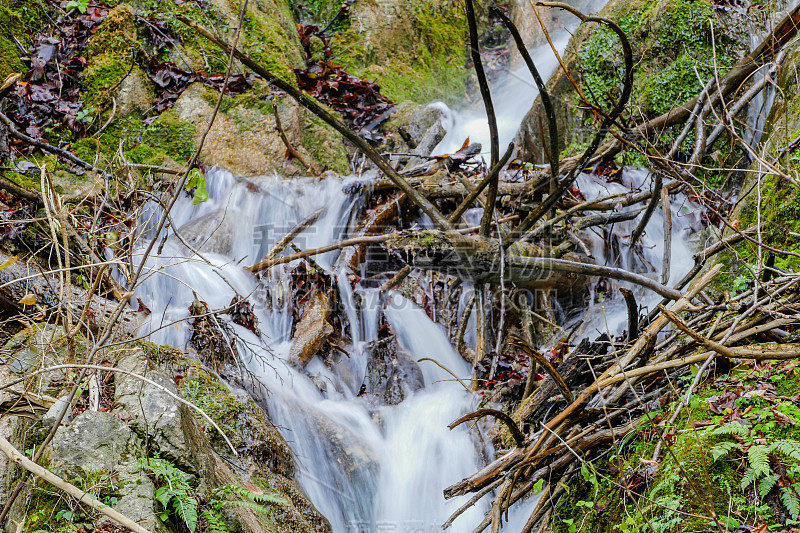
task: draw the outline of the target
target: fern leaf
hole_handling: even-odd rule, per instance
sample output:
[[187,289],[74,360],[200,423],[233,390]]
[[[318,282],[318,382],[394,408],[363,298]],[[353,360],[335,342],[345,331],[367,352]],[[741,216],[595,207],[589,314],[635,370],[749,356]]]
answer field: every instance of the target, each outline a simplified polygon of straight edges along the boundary
[[210,509],[206,509],[202,511],[202,515],[206,520],[208,524],[207,527],[207,533],[230,533],[226,525],[218,513]]
[[800,515],[800,500],[792,487],[783,488],[781,491],[781,499],[793,520],[797,520]]
[[753,468],[749,468],[743,477],[741,481],[741,488],[744,492],[746,490],[758,479],[759,475],[758,471]]
[[779,477],[779,476],[775,474],[771,474],[763,478],[759,483],[759,492],[762,498],[766,496],[775,485]]
[[768,456],[770,449],[767,445],[752,445],[748,450],[748,461],[751,468],[756,471],[757,477],[769,475],[771,472]]
[[739,449],[741,451],[742,447],[739,443],[731,441],[726,441],[718,444],[711,448],[711,453],[714,462],[730,454],[734,450]]
[[185,493],[174,498],[173,499],[173,508],[180,519],[184,522],[191,533],[195,533],[198,520],[198,508],[197,501],[189,495]]
[[749,431],[747,427],[741,424],[735,423],[731,423],[716,427],[707,431],[707,436],[713,437],[716,436],[723,436],[738,435],[743,437],[747,436]]
[[770,447],[770,452],[778,452],[797,461],[800,461],[800,441],[793,439],[784,439],[774,442]]

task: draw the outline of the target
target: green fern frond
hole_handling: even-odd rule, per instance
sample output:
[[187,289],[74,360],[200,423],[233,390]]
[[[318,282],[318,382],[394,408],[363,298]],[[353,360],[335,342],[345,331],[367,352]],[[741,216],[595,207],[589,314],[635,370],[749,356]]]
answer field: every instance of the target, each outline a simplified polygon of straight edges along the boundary
[[797,461],[800,461],[800,441],[793,439],[782,439],[771,444],[770,449],[770,453],[778,452]]
[[274,503],[284,505],[290,503],[284,498],[275,493],[257,493],[240,486],[234,485],[227,485],[220,488],[219,491],[240,496],[246,501],[257,504],[262,504]]
[[781,488],[781,499],[790,515],[793,520],[797,520],[800,515],[800,501],[793,487]]
[[759,483],[759,493],[762,498],[766,496],[772,489],[775,485],[779,477],[779,476],[775,474],[771,474],[763,478]]
[[740,450],[743,448],[739,443],[731,441],[723,441],[710,449],[712,456],[714,462],[722,458],[727,456],[734,450]]
[[748,489],[760,476],[758,471],[753,468],[749,468],[746,472],[741,481],[741,487],[743,491]]
[[749,431],[748,427],[741,424],[731,423],[707,430],[706,435],[710,437],[738,435],[744,437],[748,435]]
[[210,509],[206,509],[202,511],[202,515],[208,523],[207,528],[207,533],[229,533],[229,530],[219,514],[215,511]]
[[192,489],[188,482],[190,475],[180,470],[168,461],[157,456],[149,459],[141,459],[136,463],[139,467],[152,473],[156,480],[165,483],[155,491],[155,499],[160,503],[166,514],[171,510],[178,518],[184,522],[191,533],[196,531],[198,519],[198,502],[191,494]]
[[763,475],[765,476],[770,474],[771,470],[769,462],[769,457],[770,447],[766,445],[752,445],[748,450],[748,461],[751,469],[755,470],[758,475]]

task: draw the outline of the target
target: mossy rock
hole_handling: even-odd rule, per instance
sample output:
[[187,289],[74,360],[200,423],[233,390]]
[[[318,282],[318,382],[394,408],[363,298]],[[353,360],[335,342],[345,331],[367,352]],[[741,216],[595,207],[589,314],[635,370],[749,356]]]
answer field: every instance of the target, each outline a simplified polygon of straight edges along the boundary
[[[634,80],[632,95],[628,107],[634,115],[633,119],[639,121],[659,115],[693,97],[700,92],[716,68],[721,77],[749,51],[749,34],[763,22],[756,17],[750,22],[731,11],[713,9],[710,0],[610,0],[599,14],[616,22],[627,35],[633,48]],[[619,37],[605,25],[581,24],[562,57],[589,101],[609,111],[618,100],[623,86],[624,62]],[[548,90],[555,103],[563,158],[580,153],[594,134],[597,124],[583,104],[568,77],[559,68],[548,82]],[[524,121],[516,142],[526,158],[539,161],[543,157],[537,117],[544,117],[541,99],[537,99]]]
[[393,3],[357,2],[351,9],[348,27],[334,36],[332,43],[335,60],[351,73],[374,81],[381,86],[383,94],[398,102],[409,101],[425,104],[438,99],[451,104],[463,101],[469,72],[466,66],[468,56],[466,15],[462,3],[451,0],[442,1],[424,0],[417,2],[403,0]]

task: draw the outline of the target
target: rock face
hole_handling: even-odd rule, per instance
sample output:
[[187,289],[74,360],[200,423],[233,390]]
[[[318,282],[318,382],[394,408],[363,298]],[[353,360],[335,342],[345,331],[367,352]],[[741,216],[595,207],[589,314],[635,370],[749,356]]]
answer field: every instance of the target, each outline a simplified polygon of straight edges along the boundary
[[[309,171],[298,164],[286,165],[286,148],[277,131],[272,106],[277,104],[281,119],[281,124],[291,144],[308,158],[317,162],[320,168],[347,173],[346,151],[342,140],[333,130],[319,123],[297,104],[289,101],[259,102],[253,100],[253,96],[245,95],[233,99],[233,106],[227,106],[217,117],[203,147],[201,156],[206,164],[219,165],[241,176],[256,176],[278,171],[287,176],[308,175]],[[199,142],[219,94],[207,87],[196,83],[189,87],[179,98],[171,112],[179,121],[196,126],[195,142]],[[262,91],[262,96],[255,98],[266,98],[267,94]]]
[[[133,376],[117,372],[111,381],[103,377],[101,395],[107,402],[114,397],[113,409],[105,402],[103,412],[81,409],[79,414],[59,427],[44,459],[48,467],[71,483],[91,493],[153,533],[165,533],[176,525],[171,515],[169,528],[158,518],[164,510],[154,494],[164,482],[150,477],[142,466],[146,460],[158,456],[189,476],[193,497],[207,504],[216,496],[215,490],[228,485],[273,492],[286,500],[272,506],[278,532],[328,533],[331,527],[308,500],[294,480],[295,464],[290,447],[247,393],[236,394],[180,351],[137,342],[119,351],[112,350],[103,354],[108,365],[149,378],[158,387]],[[71,375],[54,371],[50,379],[20,384],[28,398],[26,420],[6,408],[0,430],[20,450],[40,446],[63,402],[56,401],[49,393],[63,394]],[[44,326],[20,332],[5,345],[3,354],[17,354],[19,370],[28,371],[30,367],[63,363],[69,357],[62,327]],[[51,490],[29,482],[11,510],[6,527],[25,518],[32,529],[51,526],[58,510],[69,509],[70,502]],[[275,531],[256,511],[239,506],[224,516],[230,532],[271,532]],[[165,390],[188,399],[207,413],[229,437],[237,452],[233,453],[219,434],[192,409],[181,404]],[[19,469],[0,460],[0,470],[7,484],[18,479]],[[17,378],[9,359],[0,369],[4,383]],[[6,388],[0,405],[19,403],[19,393]],[[101,516],[80,515],[87,528],[104,520]],[[49,422],[35,420],[50,407]],[[222,460],[215,450],[229,458],[230,463]]]
[[164,391],[165,389],[177,395],[177,388],[173,380],[161,372],[147,370],[146,360],[139,350],[117,362],[118,368],[144,375],[161,387],[157,387],[133,377],[120,374],[116,379],[115,402],[123,411],[131,417],[129,425],[165,458],[181,466],[192,464],[181,425],[180,403]]
[[144,455],[144,445],[137,436],[118,416],[111,413],[85,411],[79,415],[67,426],[63,426],[56,432],[49,455],[50,466],[67,478],[83,479],[89,476],[107,475],[118,479],[119,495],[115,509],[150,531],[165,531],[155,515],[155,487],[149,478],[141,474],[137,465],[138,458]]

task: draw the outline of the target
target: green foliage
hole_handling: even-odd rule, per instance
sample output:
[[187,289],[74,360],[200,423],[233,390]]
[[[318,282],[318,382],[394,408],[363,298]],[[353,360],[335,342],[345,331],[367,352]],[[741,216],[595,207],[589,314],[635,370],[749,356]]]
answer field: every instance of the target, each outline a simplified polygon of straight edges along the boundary
[[136,465],[150,473],[156,481],[164,484],[155,491],[155,497],[162,509],[160,517],[162,521],[168,521],[172,515],[178,518],[184,523],[191,533],[195,532],[198,520],[198,502],[192,493],[192,489],[188,481],[190,476],[177,468],[168,461],[157,456],[153,458],[140,459]]
[[602,108],[608,110],[612,108],[616,99],[616,90],[621,88],[624,75],[624,66],[620,60],[620,45],[619,37],[606,26],[602,26],[593,33],[592,37],[582,44],[579,51],[581,60],[580,69],[586,89],[585,93],[587,97]]
[[69,10],[77,8],[78,11],[82,14],[86,13],[88,6],[88,0],[71,0],[66,4],[66,9]]
[[207,523],[207,533],[230,533],[226,525],[217,511],[212,509],[205,509],[201,512],[203,517]]
[[[325,27],[340,10],[344,1],[342,0],[290,0],[289,2],[296,20],[313,23],[321,27]],[[340,17],[332,24],[331,29],[335,32],[343,31],[349,27],[350,23],[349,17],[345,15]]]
[[156,455],[152,458],[139,460],[137,466],[151,475],[160,486],[155,490],[155,498],[161,507],[160,518],[163,522],[180,520],[191,533],[195,533],[200,515],[206,520],[208,533],[229,533],[229,530],[220,513],[224,507],[239,507],[246,508],[265,518],[270,528],[274,530],[274,517],[268,505],[273,504],[286,505],[290,503],[275,493],[267,492],[254,492],[236,485],[226,485],[217,489],[212,497],[201,507],[202,498],[191,486],[189,482],[191,476],[177,468],[174,464]]
[[196,205],[208,201],[209,197],[206,188],[206,181],[203,172],[197,168],[193,168],[188,177],[185,187],[187,191],[193,192],[194,201],[192,202]]
[[[764,419],[764,422],[749,426],[733,423],[712,428],[704,432],[707,439],[723,439],[711,448],[713,461],[721,461],[730,456],[741,456],[746,448],[747,469],[740,482],[741,490],[746,490],[755,485],[761,498],[765,497],[774,489],[779,488],[780,498],[793,520],[800,518],[800,500],[798,496],[799,482],[784,487],[779,484],[781,477],[772,464],[785,464],[788,478],[793,478],[800,473],[800,441],[793,438],[772,439],[779,433],[772,409],[756,409],[756,415]],[[737,440],[724,440],[733,438]]]

